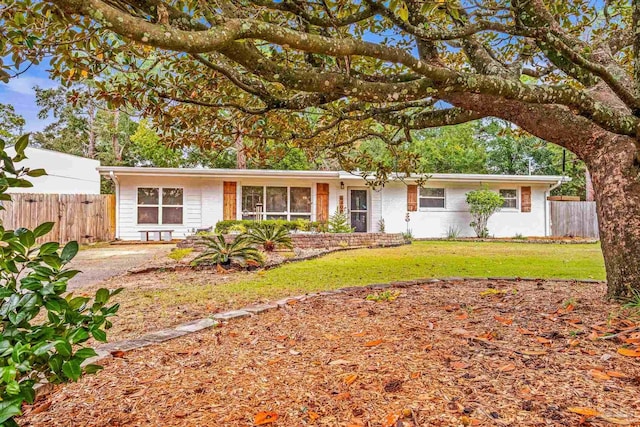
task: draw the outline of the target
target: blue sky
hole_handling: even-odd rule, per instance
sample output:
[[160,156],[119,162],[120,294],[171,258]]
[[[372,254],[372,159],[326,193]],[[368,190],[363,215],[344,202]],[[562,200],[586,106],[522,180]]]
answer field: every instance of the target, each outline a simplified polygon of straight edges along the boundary
[[58,83],[49,79],[47,71],[48,64],[45,62],[37,66],[33,66],[19,76],[11,79],[7,84],[0,82],[0,103],[13,105],[17,113],[23,116],[26,121],[25,131],[32,132],[42,130],[46,125],[52,121],[51,118],[44,120],[37,118],[38,108],[35,102],[35,93],[32,87],[37,86],[45,88],[50,88],[58,86]]

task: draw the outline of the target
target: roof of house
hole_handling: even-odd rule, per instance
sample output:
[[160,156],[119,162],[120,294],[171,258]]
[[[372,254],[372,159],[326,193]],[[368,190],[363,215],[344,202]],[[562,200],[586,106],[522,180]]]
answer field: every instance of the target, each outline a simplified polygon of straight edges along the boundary
[[[66,156],[84,160],[100,164],[99,160],[83,156],[78,155],[45,148],[30,145],[26,147],[25,151],[31,150],[46,153],[50,153],[56,155]],[[7,150],[15,150],[15,145],[11,145],[7,146]]]
[[[103,166],[97,168],[101,175],[132,176],[178,176],[224,178],[282,178],[307,179],[363,180],[362,176],[344,171],[304,171],[282,170],[246,169],[181,168],[133,167]],[[389,178],[410,181],[426,176],[433,181],[466,182],[504,182],[545,183],[552,184],[562,181],[567,182],[571,178],[554,175],[511,175],[489,174],[448,174],[435,173],[426,175],[415,175],[408,177],[398,174]]]

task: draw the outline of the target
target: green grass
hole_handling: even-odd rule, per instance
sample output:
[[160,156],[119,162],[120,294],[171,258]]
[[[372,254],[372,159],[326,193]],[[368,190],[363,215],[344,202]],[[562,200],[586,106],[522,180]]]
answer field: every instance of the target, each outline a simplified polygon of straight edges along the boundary
[[449,242],[415,242],[411,245],[382,249],[366,249],[338,252],[317,259],[287,264],[271,270],[230,275],[229,281],[220,282],[222,276],[205,274],[199,275],[178,271],[156,278],[164,287],[154,289],[139,285],[127,289],[116,298],[122,304],[115,333],[119,338],[134,336],[144,329],[152,330],[201,317],[209,313],[227,308],[239,308],[250,303],[274,300],[288,296],[358,285],[423,278],[461,276],[471,277],[510,276],[550,278],[605,279],[604,266],[600,248],[598,244],[552,244]]
[[173,250],[166,256],[179,262],[182,259],[192,253],[193,249],[191,248],[177,248]]
[[548,244],[448,242],[415,242],[410,246],[380,249],[365,249],[335,253],[313,260],[289,264],[263,272],[244,280],[219,286],[211,291],[222,299],[255,299],[286,294],[304,293],[347,286],[365,285],[373,283],[433,277],[465,276],[469,277],[509,276],[548,278],[605,279],[603,260],[599,244]]

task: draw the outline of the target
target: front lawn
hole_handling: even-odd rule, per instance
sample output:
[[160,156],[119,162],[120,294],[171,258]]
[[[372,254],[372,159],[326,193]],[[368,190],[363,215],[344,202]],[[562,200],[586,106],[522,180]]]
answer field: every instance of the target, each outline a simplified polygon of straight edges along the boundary
[[274,300],[282,297],[349,286],[418,278],[459,276],[474,277],[507,276],[550,278],[605,279],[603,261],[599,244],[536,244],[514,243],[434,242],[416,242],[408,246],[380,249],[364,249],[334,253],[314,260],[292,263],[270,270],[250,273],[220,274],[210,271],[153,272],[116,278],[107,283],[109,287],[125,287],[125,291],[117,297],[122,306],[109,340],[134,336],[146,331],[158,329],[209,315],[224,309],[241,307],[252,302]]

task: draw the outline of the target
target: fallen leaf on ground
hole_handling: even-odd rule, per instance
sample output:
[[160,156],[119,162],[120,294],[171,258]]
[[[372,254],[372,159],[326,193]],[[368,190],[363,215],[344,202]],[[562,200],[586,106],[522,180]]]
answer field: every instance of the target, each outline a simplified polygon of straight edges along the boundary
[[516,369],[516,367],[514,364],[510,363],[508,364],[507,364],[498,368],[498,371],[503,372],[508,372],[512,371]]
[[278,414],[274,412],[270,411],[265,411],[267,412],[260,412],[254,416],[254,424],[257,425],[264,425],[275,422],[278,418]]
[[499,316],[494,316],[494,319],[500,323],[505,325],[508,326],[512,324],[513,323],[513,319],[505,317]]
[[111,351],[110,355],[111,354],[114,358],[123,358],[125,354],[125,352],[120,350],[114,350],[116,351]]
[[546,351],[542,350],[522,350],[517,352],[524,355],[533,356],[537,356],[546,355],[547,353]]
[[504,295],[506,292],[506,290],[491,288],[487,289],[487,290],[480,292],[480,296],[483,297],[500,295]]
[[529,330],[524,328],[518,328],[518,332],[524,335],[535,335],[535,332]]
[[464,312],[456,316],[456,319],[459,320],[463,320],[468,319],[469,316],[467,312]]
[[582,415],[586,417],[591,417],[598,416],[602,413],[592,408],[584,407],[570,407],[566,409],[569,410],[567,411],[577,414]]
[[464,369],[470,366],[466,363],[462,362],[453,362],[449,365],[454,369]]
[[350,398],[351,396],[349,392],[344,392],[336,395],[333,397],[337,400],[346,400]]
[[451,330],[451,334],[459,336],[471,336],[472,334],[471,332],[461,328],[454,328]]
[[367,347],[372,347],[380,345],[383,341],[382,339],[378,339],[376,340],[370,341],[365,343],[364,346]]
[[348,360],[342,359],[335,359],[337,360],[330,361],[328,364],[332,366],[337,365],[349,365],[354,364],[354,363]]
[[598,380],[602,380],[604,381],[612,379],[609,375],[599,370],[595,369],[590,369],[589,373],[592,377]]
[[544,344],[550,344],[552,341],[549,339],[542,337],[536,337],[536,339],[539,343]]
[[620,348],[616,351],[620,354],[624,356],[631,357],[640,357],[640,350],[636,349],[624,348]]
[[620,372],[614,371],[607,371],[606,374],[611,377],[616,378],[627,378],[627,375],[624,374]]
[[344,379],[345,384],[347,385],[351,385],[357,378],[357,374],[349,374],[351,375],[347,375]]
[[402,414],[399,412],[392,412],[385,417],[382,423],[382,427],[394,427]]

